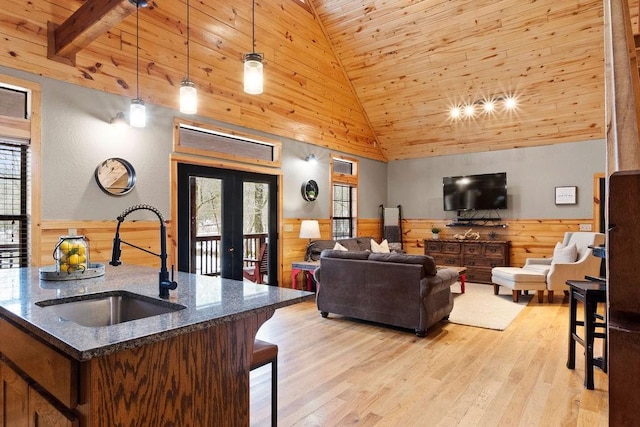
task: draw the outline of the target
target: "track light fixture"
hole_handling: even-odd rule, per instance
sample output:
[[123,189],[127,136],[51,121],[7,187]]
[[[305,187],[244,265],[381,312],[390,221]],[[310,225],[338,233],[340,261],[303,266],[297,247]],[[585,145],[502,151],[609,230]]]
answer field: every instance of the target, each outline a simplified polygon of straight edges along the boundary
[[255,0],[252,0],[252,52],[244,55],[244,91],[248,94],[256,95],[263,93],[263,55],[255,52]]

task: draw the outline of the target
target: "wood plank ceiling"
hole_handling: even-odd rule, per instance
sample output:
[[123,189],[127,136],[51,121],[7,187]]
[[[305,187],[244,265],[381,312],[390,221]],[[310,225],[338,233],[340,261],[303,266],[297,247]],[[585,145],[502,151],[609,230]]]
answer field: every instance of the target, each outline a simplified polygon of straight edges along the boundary
[[[198,115],[378,160],[402,159],[495,150],[605,138],[604,98],[603,17],[602,0],[314,0],[303,8],[300,0],[258,0],[255,15],[256,51],[265,54],[265,92],[260,96],[245,95],[242,90],[242,54],[251,51],[251,1],[191,0],[191,76],[200,91]],[[109,0],[120,11],[109,16],[123,19],[93,41],[85,36],[72,64],[47,59],[47,26],[63,25],[85,1],[75,0],[4,0],[0,16],[0,65],[6,66],[129,97],[135,97],[136,66],[135,16],[123,1]],[[177,108],[178,87],[186,71],[186,0],[156,0],[140,11],[140,96],[147,102]],[[476,117],[453,120],[448,115],[451,106],[515,94],[519,106],[511,114],[499,109],[491,115],[477,113]],[[93,33],[99,25],[86,24]]]

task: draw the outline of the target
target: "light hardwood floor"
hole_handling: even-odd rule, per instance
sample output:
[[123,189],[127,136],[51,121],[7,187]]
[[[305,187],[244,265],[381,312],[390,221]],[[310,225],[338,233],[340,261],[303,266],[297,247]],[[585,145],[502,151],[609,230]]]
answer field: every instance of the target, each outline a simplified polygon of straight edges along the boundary
[[[258,337],[279,344],[278,418],[280,426],[465,426],[470,425],[493,426],[604,426],[608,424],[608,377],[595,368],[595,391],[584,389],[584,359],[581,346],[577,347],[576,370],[566,369],[568,337],[568,298],[556,302],[539,304],[535,297],[506,331],[494,331],[443,322],[429,330],[426,338],[420,339],[410,332],[335,316],[323,320],[312,301],[280,309],[258,332]],[[251,426],[268,426],[270,410],[270,370],[268,366],[251,372]]]

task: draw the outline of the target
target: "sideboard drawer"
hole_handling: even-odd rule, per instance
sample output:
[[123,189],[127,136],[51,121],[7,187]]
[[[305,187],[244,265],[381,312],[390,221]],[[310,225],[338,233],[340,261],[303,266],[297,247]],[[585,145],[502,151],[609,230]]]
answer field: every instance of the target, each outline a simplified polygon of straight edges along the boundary
[[460,256],[444,254],[426,254],[433,257],[436,264],[446,266],[462,266],[462,260]]
[[453,254],[460,254],[461,252],[461,245],[460,243],[450,242],[443,242],[442,245],[442,253]]
[[425,240],[425,252],[426,254],[433,253],[438,253],[442,252],[442,243],[438,241],[429,241]]
[[501,259],[505,258],[506,254],[505,252],[507,247],[505,245],[501,244],[487,244],[484,248],[484,252],[483,254],[488,257],[496,258],[500,258]]
[[482,268],[467,269],[466,276],[466,280],[470,282],[483,283],[491,283],[491,269]]

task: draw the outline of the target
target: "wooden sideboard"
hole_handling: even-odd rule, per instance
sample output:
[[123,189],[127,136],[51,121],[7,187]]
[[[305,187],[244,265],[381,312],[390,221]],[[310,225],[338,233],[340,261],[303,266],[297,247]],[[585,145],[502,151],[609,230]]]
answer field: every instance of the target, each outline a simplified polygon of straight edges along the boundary
[[467,268],[466,275],[466,281],[482,283],[491,283],[491,268],[499,266],[509,266],[510,241],[484,240],[454,240],[424,239],[424,253],[433,257],[438,265],[451,266],[463,266]]

